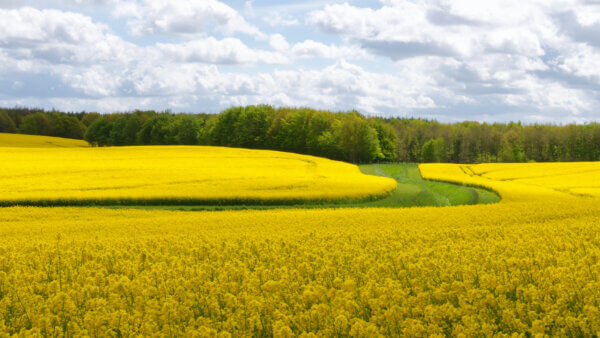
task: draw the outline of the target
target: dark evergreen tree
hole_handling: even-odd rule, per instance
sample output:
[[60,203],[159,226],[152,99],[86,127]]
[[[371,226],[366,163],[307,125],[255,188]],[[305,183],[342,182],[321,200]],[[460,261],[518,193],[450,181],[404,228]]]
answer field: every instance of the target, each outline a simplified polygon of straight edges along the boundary
[[14,122],[6,112],[2,110],[0,110],[0,132],[7,133],[13,133],[16,131],[16,127]]

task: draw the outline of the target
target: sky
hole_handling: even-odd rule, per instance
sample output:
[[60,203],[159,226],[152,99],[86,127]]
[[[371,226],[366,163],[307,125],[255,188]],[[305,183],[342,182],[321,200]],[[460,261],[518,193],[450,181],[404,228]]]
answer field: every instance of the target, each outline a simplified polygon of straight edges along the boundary
[[67,111],[87,111],[110,112],[144,109],[215,113],[232,106],[256,104],[315,108],[336,111],[356,110],[366,115],[428,118],[446,122],[469,120],[492,122],[518,121],[562,123],[600,121],[600,0],[411,0],[302,1],[246,0],[219,1],[215,0],[0,0],[0,107],[34,107]]

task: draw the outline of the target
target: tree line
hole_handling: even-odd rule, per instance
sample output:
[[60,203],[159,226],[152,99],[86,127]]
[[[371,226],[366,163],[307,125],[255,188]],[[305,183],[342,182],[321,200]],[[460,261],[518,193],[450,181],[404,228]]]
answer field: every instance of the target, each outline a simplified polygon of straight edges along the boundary
[[95,146],[156,145],[208,145],[279,150],[320,156],[357,163],[384,162],[450,162],[454,163],[548,161],[600,161],[600,123],[558,125],[551,124],[493,123],[465,122],[452,124],[420,119],[367,117],[356,112],[332,112],[307,108],[276,108],[266,105],[257,106],[233,107],[216,114],[175,114],[168,112],[140,111],[107,114],[89,113],[68,113],[20,108],[0,109],[0,132],[19,133],[83,139]]

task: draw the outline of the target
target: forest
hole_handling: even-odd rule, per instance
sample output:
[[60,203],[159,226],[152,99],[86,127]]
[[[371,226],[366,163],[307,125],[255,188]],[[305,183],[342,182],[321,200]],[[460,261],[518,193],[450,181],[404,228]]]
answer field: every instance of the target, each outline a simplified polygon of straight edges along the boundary
[[459,163],[514,162],[593,161],[600,160],[600,123],[557,125],[553,124],[491,123],[472,122],[446,123],[423,119],[371,117],[355,112],[334,112],[304,108],[277,108],[267,105],[256,106],[233,107],[216,114],[194,114],[148,111],[102,114],[91,112],[68,113],[27,108],[0,108],[0,132],[55,136],[85,140],[94,146],[163,145],[206,145],[278,150],[319,156],[356,163],[395,162],[442,162]]

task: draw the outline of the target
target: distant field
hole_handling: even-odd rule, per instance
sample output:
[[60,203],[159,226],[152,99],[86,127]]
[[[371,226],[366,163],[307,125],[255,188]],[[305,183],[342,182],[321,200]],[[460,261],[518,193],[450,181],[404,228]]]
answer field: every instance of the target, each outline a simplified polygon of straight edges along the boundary
[[[157,208],[184,210],[215,210],[288,208],[444,206],[498,202],[498,195],[485,190],[446,183],[422,180],[417,164],[382,164],[360,165],[360,170],[365,174],[393,178],[397,183],[398,189],[392,189],[393,181],[360,174],[353,165],[313,157],[280,152],[211,147],[149,147],[88,148],[84,141],[50,137],[14,134],[0,134],[0,154],[12,159],[5,168],[12,171],[0,176],[0,205],[116,205],[120,207]],[[58,149],[83,147],[89,149]]]
[[11,159],[3,163],[3,170],[0,174],[0,204],[9,205],[136,205],[184,205],[293,204],[309,201],[316,203],[328,202],[373,200],[390,194],[396,187],[394,179],[362,174],[356,165],[315,157],[272,151],[196,146],[145,146],[141,147],[72,148],[18,148],[0,147],[0,158]]
[[496,203],[500,201],[500,197],[495,193],[488,190],[456,184],[424,180],[421,175],[417,164],[375,164],[359,165],[360,170],[366,174],[394,178],[397,182],[397,189],[387,196],[371,201],[360,201],[329,203],[306,203],[286,205],[223,205],[219,206],[209,205],[145,206],[109,206],[109,208],[161,209],[172,210],[192,211],[241,210],[252,209],[259,210],[288,208],[286,209],[301,208],[355,208],[384,207],[388,208],[430,206],[445,206]]
[[35,148],[52,148],[59,147],[63,148],[76,147],[89,147],[88,143],[82,140],[71,139],[55,137],[19,134],[5,133],[0,133],[0,147],[12,147]]
[[425,178],[436,179],[463,184],[470,184],[490,188],[512,200],[527,201],[533,198],[563,197],[600,197],[600,162],[559,162],[552,163],[472,164],[420,164],[421,172]]

